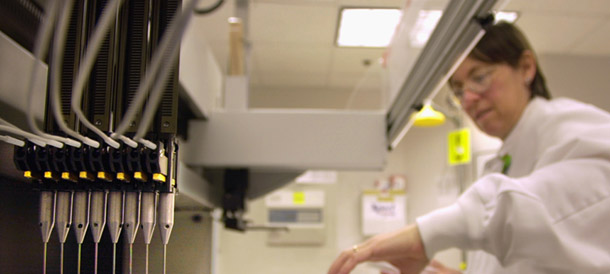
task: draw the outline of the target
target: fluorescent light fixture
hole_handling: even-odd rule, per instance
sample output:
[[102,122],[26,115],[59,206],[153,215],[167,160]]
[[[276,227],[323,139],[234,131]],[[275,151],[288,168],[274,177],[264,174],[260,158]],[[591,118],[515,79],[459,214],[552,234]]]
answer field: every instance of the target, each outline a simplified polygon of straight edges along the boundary
[[400,20],[402,12],[398,9],[380,8],[381,9],[363,8],[342,8],[340,17],[339,28],[337,39],[337,45],[347,47],[387,47],[391,40],[395,30]]
[[[411,46],[415,48],[422,48],[426,43],[441,17],[443,12],[440,10],[421,10],[419,13],[418,18],[410,34],[411,40]],[[518,19],[518,12],[508,11],[501,11],[495,13],[495,22],[501,21],[514,22]]]
[[519,14],[517,12],[513,11],[500,11],[495,13],[495,22],[502,21],[510,22],[511,23],[515,22],[518,18]]

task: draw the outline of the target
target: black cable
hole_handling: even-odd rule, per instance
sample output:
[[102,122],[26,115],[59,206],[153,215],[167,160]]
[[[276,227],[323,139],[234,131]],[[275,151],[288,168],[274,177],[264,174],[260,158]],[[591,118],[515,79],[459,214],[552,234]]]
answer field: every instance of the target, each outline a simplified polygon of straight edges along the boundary
[[424,106],[423,103],[418,103],[420,104],[416,104],[412,106],[413,109],[419,112],[423,107]]
[[490,13],[485,15],[477,17],[475,19],[481,26],[484,30],[488,30],[491,26],[493,26],[495,21],[495,17],[493,13]]
[[219,8],[221,7],[224,2],[224,0],[218,0],[215,4],[209,7],[205,8],[199,8],[194,10],[194,13],[197,15],[205,15],[213,12]]

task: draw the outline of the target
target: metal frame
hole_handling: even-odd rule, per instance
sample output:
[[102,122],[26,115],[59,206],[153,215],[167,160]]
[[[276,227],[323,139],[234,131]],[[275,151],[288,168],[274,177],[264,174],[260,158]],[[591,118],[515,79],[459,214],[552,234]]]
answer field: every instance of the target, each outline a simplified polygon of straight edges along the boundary
[[336,169],[381,170],[385,164],[387,143],[384,132],[385,114],[381,112],[312,111],[301,110],[252,110],[245,112],[212,112],[208,121],[190,121],[188,139],[181,147],[181,154],[185,163],[196,166],[215,167],[239,167],[262,168],[275,170]]
[[454,0],[449,3],[426,45],[419,56],[411,71],[405,80],[395,100],[387,113],[387,133],[388,141],[391,145],[390,149],[396,146],[404,131],[403,129],[409,125],[410,116],[416,105],[422,104],[424,100],[440,88],[440,84],[446,76],[451,74],[457,59],[461,59],[468,51],[480,39],[483,29],[478,19],[488,15],[498,0],[485,1],[481,0]]

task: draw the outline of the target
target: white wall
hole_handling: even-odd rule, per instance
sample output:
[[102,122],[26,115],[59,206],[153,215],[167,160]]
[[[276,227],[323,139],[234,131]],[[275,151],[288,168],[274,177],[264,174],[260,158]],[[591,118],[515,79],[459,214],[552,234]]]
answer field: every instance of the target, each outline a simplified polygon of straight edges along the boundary
[[539,58],[542,70],[545,74],[550,91],[553,97],[568,97],[580,100],[587,103],[593,104],[610,112],[610,57],[590,56],[562,55],[541,55]]
[[[413,128],[396,150],[389,154],[387,166],[383,171],[341,171],[336,184],[319,186],[290,184],[287,189],[300,189],[313,188],[325,190],[327,195],[326,219],[327,231],[327,239],[324,245],[316,247],[309,246],[271,247],[266,244],[267,232],[248,232],[244,234],[227,231],[220,232],[219,274],[231,274],[240,273],[259,274],[289,273],[294,274],[324,273],[331,262],[341,250],[363,240],[360,232],[359,205],[361,190],[370,187],[375,179],[386,178],[390,174],[399,173],[407,176],[409,197],[407,210],[409,222],[413,222],[415,218],[437,207],[438,181],[441,175],[446,171],[446,133],[454,127],[449,123],[439,128]],[[550,55],[541,55],[540,61],[550,89],[554,97],[567,96],[597,105],[610,111],[610,77],[610,57],[597,57]],[[264,223],[266,214],[263,200],[249,202],[249,211],[247,217],[257,223]],[[473,152],[487,150],[499,144],[497,140],[490,140],[475,134],[474,139],[477,143],[473,148]],[[437,255],[441,260],[451,266],[456,267],[460,260],[460,254],[457,249]],[[271,96],[264,99],[269,101],[266,106],[285,107],[289,103],[272,100],[277,98],[285,101],[285,98]],[[377,272],[361,267],[352,273],[360,274]],[[470,166],[464,168],[469,177],[474,168]],[[268,96],[273,93],[261,93],[253,96]],[[251,103],[261,102],[254,99]]]
[[250,107],[255,108],[297,108],[316,109],[320,108],[341,109],[347,109],[349,95],[354,97],[349,104],[349,109],[381,109],[382,97],[378,92],[372,92],[368,90],[357,91],[348,89],[301,89],[288,91],[275,88],[269,88],[267,89],[254,89],[250,91]]
[[[177,273],[186,274],[188,273],[207,274],[211,273],[212,261],[211,247],[212,237],[212,218],[209,211],[205,211],[197,209],[177,208],[175,215],[175,222],[169,242],[167,246],[167,273]],[[149,248],[149,273],[163,273],[163,246],[158,228],[156,226]],[[138,231],[133,248],[133,273],[145,273],[146,251],[142,232]],[[125,255],[123,263],[123,273],[129,273],[128,257]],[[124,247],[123,254],[129,254],[128,242],[124,240]]]
[[[321,246],[302,246],[276,247],[267,245],[267,232],[257,231],[242,233],[227,231],[221,231],[219,256],[220,274],[242,273],[257,274],[289,273],[294,274],[325,273],[331,262],[342,249],[364,240],[360,232],[360,196],[363,189],[372,188],[375,179],[387,178],[391,174],[403,174],[407,176],[408,182],[407,187],[409,196],[407,213],[409,222],[413,222],[415,218],[437,207],[436,193],[437,189],[437,181],[445,170],[446,154],[446,132],[452,128],[451,124],[436,128],[414,128],[406,137],[399,147],[389,155],[387,167],[382,171],[347,171],[339,172],[338,183],[329,185],[312,185],[292,184],[286,188],[294,190],[319,189],[326,191],[326,243]],[[266,219],[264,200],[260,199],[249,203],[247,218],[255,224],[263,224]],[[454,251],[444,255],[446,263],[456,267],[459,263],[459,253]],[[370,269],[360,268],[353,273],[378,273]],[[425,142],[432,145],[420,145]]]

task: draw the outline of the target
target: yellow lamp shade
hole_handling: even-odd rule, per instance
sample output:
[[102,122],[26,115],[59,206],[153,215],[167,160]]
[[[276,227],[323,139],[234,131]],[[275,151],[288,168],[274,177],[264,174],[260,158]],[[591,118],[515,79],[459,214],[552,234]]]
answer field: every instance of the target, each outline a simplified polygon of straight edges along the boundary
[[413,125],[420,127],[427,127],[438,126],[443,124],[445,120],[445,115],[442,113],[433,109],[430,104],[426,104],[420,111],[414,114],[414,121]]

